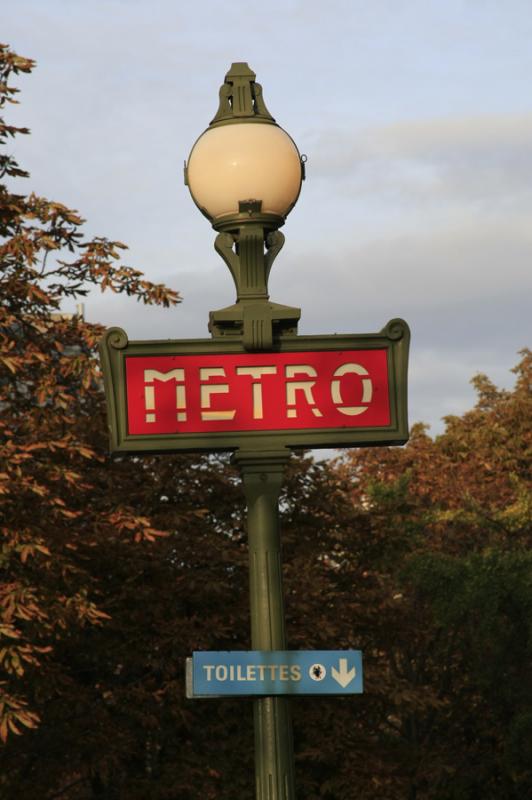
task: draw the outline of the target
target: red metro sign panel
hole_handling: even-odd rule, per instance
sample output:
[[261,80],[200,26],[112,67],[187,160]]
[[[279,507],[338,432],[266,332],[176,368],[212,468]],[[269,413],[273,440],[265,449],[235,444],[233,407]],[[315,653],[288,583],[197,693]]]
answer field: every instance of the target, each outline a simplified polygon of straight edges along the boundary
[[157,342],[129,342],[125,333],[119,329],[108,331],[101,346],[102,360],[110,422],[111,446],[114,451],[211,450],[265,447],[265,438],[272,447],[326,447],[397,443],[407,440],[406,399],[406,373],[408,349],[408,326],[397,319],[379,334],[351,336],[287,336],[274,352],[249,353],[237,342],[228,343],[217,340],[192,340]]
[[260,354],[126,357],[126,372],[128,427],[130,434],[168,434],[237,431],[263,431],[372,426],[388,426],[390,421],[387,350],[316,351]]

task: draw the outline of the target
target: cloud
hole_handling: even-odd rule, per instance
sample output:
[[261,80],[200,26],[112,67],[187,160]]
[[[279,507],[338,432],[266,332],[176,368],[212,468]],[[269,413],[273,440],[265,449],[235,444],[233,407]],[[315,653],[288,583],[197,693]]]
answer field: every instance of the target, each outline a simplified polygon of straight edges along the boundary
[[383,302],[414,310],[462,313],[493,300],[503,307],[515,302],[517,308],[532,289],[532,232],[526,220],[488,220],[472,216],[447,225],[398,234],[383,227],[380,237],[357,243],[346,232],[344,240],[335,236],[330,251],[322,240],[312,251],[307,245],[299,257],[292,247],[283,267],[273,268],[271,283],[276,292],[284,291],[291,303],[295,294],[323,307],[318,298],[331,297],[330,317],[354,298],[372,307]]
[[485,373],[498,386],[507,388],[513,386],[516,377],[511,374],[510,365],[518,362],[518,354],[514,354],[513,361],[505,363],[501,361],[499,353],[494,353],[471,342],[462,349],[459,354],[451,348],[414,345],[409,370],[409,416],[410,424],[420,421],[430,423],[432,435],[440,433],[444,430],[443,418],[452,414],[462,415],[465,409],[471,408],[476,404],[477,396],[471,383],[472,378],[479,373]]
[[485,114],[467,117],[451,117],[413,120],[355,130],[328,130],[314,134],[308,170],[313,176],[322,180],[340,181],[354,193],[396,201],[399,196],[407,204],[433,203],[440,207],[450,202],[499,209],[506,205],[513,212],[523,201],[532,206],[532,114]]

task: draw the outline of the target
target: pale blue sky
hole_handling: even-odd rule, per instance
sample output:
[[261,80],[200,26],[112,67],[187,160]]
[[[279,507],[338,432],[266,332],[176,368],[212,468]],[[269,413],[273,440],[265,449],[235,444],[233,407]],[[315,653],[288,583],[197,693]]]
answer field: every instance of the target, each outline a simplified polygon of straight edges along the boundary
[[531,344],[532,246],[532,2],[528,0],[339,0],[254,4],[246,2],[143,0],[19,0],[2,11],[2,40],[39,63],[33,76],[20,78],[22,104],[10,118],[32,128],[32,136],[18,142],[14,151],[33,175],[27,187],[77,208],[89,220],[89,231],[125,241],[130,247],[128,262],[183,292],[185,302],[175,311],[144,310],[125,299],[95,295],[87,303],[87,318],[124,327],[133,338],[206,336],[207,310],[233,302],[233,287],[226,269],[212,248],[214,233],[195,208],[182,181],[182,165],[192,144],[216,111],[218,89],[232,61],[247,60],[261,82],[268,108],[308,156],[308,180],[284,230],[287,242],[271,273],[272,300],[302,307],[301,333],[364,332],[380,329],[390,317],[403,316],[410,324],[413,336],[410,381],[410,421],[427,420],[438,433],[443,415],[464,412],[475,399],[468,382],[475,371],[485,371],[499,384],[511,385],[518,349]]

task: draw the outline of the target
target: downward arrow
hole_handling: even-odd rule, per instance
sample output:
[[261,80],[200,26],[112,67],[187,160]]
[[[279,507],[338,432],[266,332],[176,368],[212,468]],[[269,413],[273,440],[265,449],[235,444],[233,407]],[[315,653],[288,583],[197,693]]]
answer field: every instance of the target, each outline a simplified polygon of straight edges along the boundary
[[355,677],[356,671],[354,667],[348,670],[348,661],[344,658],[339,658],[339,670],[337,670],[333,667],[331,671],[333,678],[339,683],[342,688],[346,688]]

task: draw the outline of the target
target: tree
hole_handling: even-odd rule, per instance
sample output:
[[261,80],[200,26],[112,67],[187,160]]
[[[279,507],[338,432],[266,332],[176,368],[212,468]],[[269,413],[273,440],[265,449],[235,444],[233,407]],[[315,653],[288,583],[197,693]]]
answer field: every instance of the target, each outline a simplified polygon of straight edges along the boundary
[[353,481],[350,492],[355,509],[367,515],[367,543],[358,547],[370,581],[380,584],[382,611],[373,628],[373,644],[385,688],[378,738],[393,748],[396,772],[401,778],[403,797],[469,800],[478,797],[510,799],[527,796],[532,787],[530,764],[532,686],[530,682],[532,586],[530,465],[532,353],[525,351],[516,369],[517,379],[514,391],[499,391],[484,375],[473,379],[479,397],[475,408],[461,417],[448,417],[445,433],[432,441],[422,426],[416,426],[406,448],[351,452],[339,467],[342,477]]
[[[204,707],[192,718],[184,697],[184,655],[205,644],[208,635],[190,598],[201,589],[201,601],[217,642],[230,647],[242,623],[242,535],[236,530],[229,539],[226,524],[238,523],[231,500],[237,490],[232,472],[216,458],[192,457],[129,459],[109,458],[101,377],[95,348],[104,329],[61,311],[61,301],[83,298],[91,286],[125,293],[143,302],[169,306],[180,300],[176,292],[145,280],[141,273],[118,262],[123,244],[103,238],[85,240],[81,216],[64,205],[37,196],[17,194],[5,185],[0,186],[0,295],[0,364],[2,534],[0,660],[0,735],[7,743],[0,755],[0,794],[4,797],[135,797],[196,796],[194,781],[206,797],[215,797],[227,751],[220,743],[224,717]],[[0,46],[0,106],[16,100],[11,77],[32,71],[34,64]],[[28,177],[12,156],[0,156],[1,177],[16,181]],[[1,123],[2,142],[29,131]],[[202,753],[202,721],[211,728],[212,744]],[[236,737],[245,740],[251,731],[239,729],[240,713],[233,713]],[[238,776],[224,776],[227,787],[238,787]],[[204,508],[209,497],[215,511]]]
[[[179,296],[168,288],[145,281],[140,272],[118,263],[123,244],[103,238],[84,239],[82,218],[66,206],[37,196],[16,194],[4,183],[0,187],[0,262],[2,267],[0,321],[0,399],[2,526],[2,568],[7,577],[1,588],[0,663],[7,675],[1,686],[0,736],[3,740],[37,724],[40,717],[25,695],[29,677],[52,660],[55,649],[80,626],[97,625],[108,616],[98,607],[98,590],[79,552],[94,536],[119,535],[142,539],[159,535],[145,519],[136,516],[122,503],[111,509],[93,507],[94,486],[88,476],[102,464],[102,392],[95,347],[103,329],[85,322],[80,316],[60,314],[61,301],[83,297],[91,286],[126,293],[146,303],[175,304]],[[0,45],[0,108],[14,101],[18,90],[10,85],[11,76],[32,71],[33,62]],[[11,180],[29,177],[10,154],[0,155],[0,178]],[[14,127],[0,121],[0,140],[4,146],[13,136],[30,132],[26,129]]]

